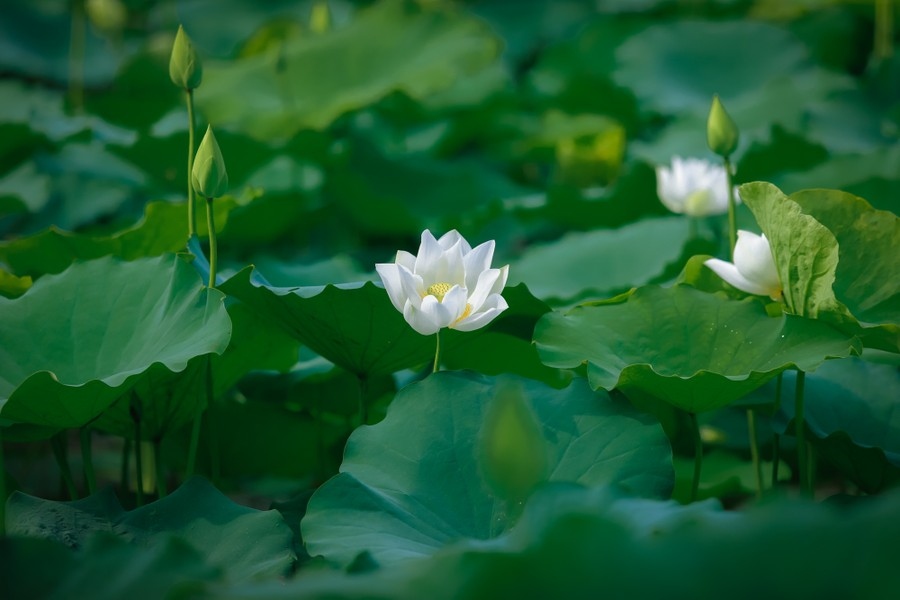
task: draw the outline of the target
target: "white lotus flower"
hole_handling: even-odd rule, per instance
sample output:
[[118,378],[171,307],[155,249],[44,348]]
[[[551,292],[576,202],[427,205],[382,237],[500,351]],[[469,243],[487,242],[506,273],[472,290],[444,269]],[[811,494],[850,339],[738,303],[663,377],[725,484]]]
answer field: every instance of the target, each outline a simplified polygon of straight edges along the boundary
[[[703,159],[692,158],[684,159],[676,155],[672,160],[671,168],[664,166],[656,166],[657,182],[657,192],[661,202],[671,211],[680,214],[685,214],[692,217],[700,217],[725,213],[728,209],[728,184],[724,166],[715,164]],[[735,188],[735,199],[737,203],[740,199]]]
[[740,229],[737,233],[737,240],[734,250],[734,264],[715,258],[706,260],[704,264],[712,270],[728,283],[738,289],[751,294],[766,295],[777,301],[782,298],[782,288],[769,242],[764,234],[760,235]]
[[376,263],[376,268],[394,306],[403,313],[405,320],[419,333],[425,335],[433,334],[446,327],[463,331],[472,331],[488,324],[509,306],[500,293],[506,285],[508,274],[508,265],[498,269],[490,268],[495,246],[495,241],[488,241],[474,248],[454,229],[436,240],[429,230],[422,232],[420,247],[416,256],[402,250],[397,252],[395,263]]

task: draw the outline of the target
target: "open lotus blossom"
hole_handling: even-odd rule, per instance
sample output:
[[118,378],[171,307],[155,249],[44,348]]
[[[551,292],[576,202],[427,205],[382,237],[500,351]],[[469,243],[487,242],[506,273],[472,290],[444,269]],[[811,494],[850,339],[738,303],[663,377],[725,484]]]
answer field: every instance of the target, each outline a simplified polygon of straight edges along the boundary
[[734,250],[734,264],[715,258],[706,260],[704,264],[712,270],[728,283],[738,289],[751,294],[766,295],[777,301],[782,298],[782,288],[769,242],[764,234],[760,235],[740,229],[737,233],[737,240]]
[[[670,167],[661,165],[656,167],[657,181],[657,192],[661,202],[671,211],[680,214],[685,214],[692,217],[700,217],[725,213],[728,209],[728,186],[725,168],[703,159],[691,158],[683,159],[678,156],[674,156]],[[739,201],[736,189],[734,198]]]
[[454,229],[437,239],[426,229],[422,234],[418,252],[415,256],[402,250],[397,252],[395,263],[377,263],[376,268],[394,306],[403,313],[405,320],[419,333],[425,335],[435,334],[444,327],[470,332],[488,324],[509,306],[500,293],[506,285],[509,265],[496,269],[490,267],[495,247],[495,241],[488,241],[474,248]]

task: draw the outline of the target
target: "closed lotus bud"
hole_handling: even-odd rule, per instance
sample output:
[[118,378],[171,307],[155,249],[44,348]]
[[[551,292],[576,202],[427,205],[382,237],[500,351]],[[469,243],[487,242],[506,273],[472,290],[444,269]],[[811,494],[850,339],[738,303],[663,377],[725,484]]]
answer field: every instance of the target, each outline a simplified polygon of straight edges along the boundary
[[725,109],[718,96],[714,95],[708,118],[707,129],[707,139],[710,149],[718,155],[727,158],[734,152],[738,145],[739,133],[737,126]]
[[192,90],[200,86],[202,78],[202,66],[190,39],[180,25],[173,45],[169,68],[170,77],[174,84],[186,90]]
[[228,186],[228,178],[222,154],[211,127],[208,127],[195,156],[191,176],[191,182],[194,190],[198,195],[208,198],[215,198],[224,195]]
[[499,386],[496,396],[488,407],[482,432],[481,454],[481,465],[487,483],[497,496],[513,502],[523,502],[535,487],[546,480],[547,462],[543,437],[537,420],[520,389],[514,383]]
[[120,0],[87,0],[85,7],[86,13],[93,24],[100,30],[110,32],[119,32],[125,27],[128,17],[128,10]]

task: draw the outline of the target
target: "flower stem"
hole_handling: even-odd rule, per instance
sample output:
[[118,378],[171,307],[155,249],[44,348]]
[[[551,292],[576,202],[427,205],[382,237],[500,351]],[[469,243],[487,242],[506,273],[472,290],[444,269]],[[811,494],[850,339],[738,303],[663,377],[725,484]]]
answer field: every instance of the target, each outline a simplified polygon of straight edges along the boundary
[[67,432],[63,431],[51,437],[51,445],[53,453],[59,467],[61,476],[66,487],[71,500],[77,499],[77,491],[70,467],[67,458],[67,454],[64,437]]
[[7,496],[6,481],[6,474],[4,460],[4,456],[2,436],[3,428],[0,426],[0,539],[6,536],[5,518],[5,509]]
[[808,469],[809,471],[805,434],[804,409],[804,400],[805,372],[798,370],[796,378],[795,401],[795,433],[797,442],[798,462],[798,473],[801,490],[805,496],[812,496],[812,491],[811,484]]
[[435,348],[435,355],[433,367],[433,374],[439,371],[440,346],[440,329],[435,335],[435,341],[436,339]]
[[876,0],[875,5],[875,30],[874,53],[875,57],[882,61],[890,58],[893,54],[893,3],[897,0]]
[[756,479],[756,497],[761,499],[763,490],[763,479],[762,468],[757,437],[756,422],[756,413],[751,407],[746,410],[747,418],[751,457],[754,468]]
[[[781,436],[777,433],[773,433],[773,442],[772,489],[774,489],[778,482],[779,473],[780,451],[780,440]],[[774,405],[774,410],[773,414],[777,414],[780,410],[781,404],[783,373],[779,373],[776,380],[776,387]]]
[[89,495],[93,495],[96,490],[96,480],[93,467],[92,456],[92,431],[90,426],[83,426],[80,431],[81,453],[82,457],[84,478],[86,487]]
[[192,176],[193,165],[195,149],[195,140],[194,138],[195,122],[193,100],[193,89],[186,89],[186,99],[188,114],[188,158],[187,187],[188,233],[190,237],[196,234],[196,225],[195,196],[191,180]]
[[86,40],[86,25],[84,0],[75,0],[72,4],[69,56],[69,77],[68,92],[71,105],[74,112],[78,113],[82,112],[84,101],[84,64]]
[[730,257],[733,263],[734,257],[734,250],[736,243],[737,234],[736,215],[736,203],[734,191],[732,172],[732,167],[729,157],[723,158],[726,174],[726,178],[728,198],[728,227],[729,239]]
[[161,450],[161,440],[155,440],[153,444],[154,448],[154,459],[156,474],[156,483],[158,498],[164,498],[167,494],[165,470],[162,459]]
[[207,221],[209,233],[209,238],[210,258],[209,256],[210,270],[208,288],[215,288],[217,265],[217,243],[213,211],[213,199],[209,197],[206,198],[207,217]]
[[691,488],[690,501],[692,502],[696,501],[698,495],[700,478],[702,469],[703,453],[702,441],[696,413],[690,412],[689,415],[692,428],[692,432],[694,436],[695,456],[694,469]]

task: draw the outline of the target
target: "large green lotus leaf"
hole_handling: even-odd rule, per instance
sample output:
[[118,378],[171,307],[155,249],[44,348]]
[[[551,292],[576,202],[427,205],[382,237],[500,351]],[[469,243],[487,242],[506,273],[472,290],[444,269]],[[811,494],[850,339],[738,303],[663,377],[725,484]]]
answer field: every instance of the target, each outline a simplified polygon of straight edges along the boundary
[[578,306],[566,313],[553,312],[541,318],[535,329],[535,341],[544,364],[568,369],[587,362],[589,380],[594,388],[629,390],[633,388],[665,400],[689,412],[703,412],[727,405],[789,368],[812,371],[829,358],[846,357],[861,350],[859,340],[835,329],[826,323],[790,315],[769,318],[763,305],[751,299],[736,302],[686,286],[667,288],[649,286],[637,289],[624,302]]
[[836,90],[851,89],[853,80],[813,66],[804,45],[787,30],[757,21],[706,21],[687,20],[672,23],[656,24],[626,40],[616,51],[618,66],[612,77],[619,85],[633,90],[645,109],[665,114],[682,114],[705,119],[714,93],[720,94],[729,112],[739,125],[743,134],[759,132],[765,134],[773,121],[792,127],[800,126],[808,115],[810,104],[815,100],[822,100]]
[[78,427],[92,420],[146,376],[161,369],[182,372],[192,357],[224,351],[232,331],[220,291],[205,289],[185,256],[165,255],[126,263],[107,258],[76,264],[62,274],[44,276],[22,297],[12,300],[0,298],[0,336],[5,341],[0,351],[0,414],[7,420],[56,428]]
[[590,486],[614,483],[638,495],[657,497],[669,495],[672,483],[671,449],[661,427],[651,418],[604,394],[593,393],[582,379],[563,390],[555,390],[537,382],[511,377],[491,379],[465,372],[441,372],[399,391],[381,424],[357,429],[348,441],[340,474],[319,488],[311,500],[301,528],[309,552],[346,565],[365,549],[380,564],[396,563],[412,557],[425,556],[454,541],[469,538],[482,540],[494,537],[515,523],[515,506],[493,491],[486,478],[482,446],[489,409],[502,388],[516,386],[525,405],[539,425],[545,464],[542,480],[576,482]]
[[205,65],[203,85],[197,90],[197,104],[209,120],[218,124],[235,126],[259,138],[289,137],[303,128],[322,129],[343,113],[368,105],[395,91],[402,91],[413,98],[423,98],[449,87],[459,78],[468,76],[489,65],[498,56],[500,44],[487,25],[455,8],[436,4],[418,6],[399,0],[389,0],[360,11],[349,24],[320,35],[305,35],[287,40],[278,54],[266,53],[221,64],[210,61]]
[[846,314],[846,309],[836,298],[832,288],[839,259],[837,239],[829,230],[812,216],[805,214],[801,206],[786,196],[774,185],[764,182],[754,182],[740,186],[741,199],[750,209],[768,239],[784,291],[784,301],[791,313],[816,319],[821,313]]
[[677,216],[642,220],[615,230],[602,230],[569,233],[558,241],[529,249],[509,270],[514,280],[527,282],[530,290],[539,297],[565,302],[592,296],[611,296],[633,287],[648,283],[665,271],[666,266],[678,259],[690,236],[687,221]]
[[341,169],[328,179],[327,188],[334,199],[335,205],[341,207],[361,230],[378,234],[418,234],[424,228],[445,230],[462,226],[461,214],[470,219],[473,214],[487,213],[502,199],[524,195],[532,192],[515,183],[499,172],[476,161],[438,161],[421,156],[390,160],[364,141],[349,144]]
[[[817,438],[820,460],[833,465],[869,493],[875,493],[900,480],[900,373],[895,365],[873,363],[862,359],[852,359],[828,362],[815,372],[807,375],[804,388],[806,425]],[[793,401],[782,404],[782,411],[787,420],[775,422],[779,432],[793,433]],[[785,398],[793,398],[795,391],[795,377],[784,377],[783,394]]]
[[[9,598],[51,598],[56,599],[89,597],[94,599],[115,600],[123,598],[152,600],[165,597],[178,597],[198,588],[203,583],[221,580],[220,570],[205,563],[199,553],[183,541],[171,538],[150,548],[142,548],[131,545],[111,534],[101,534],[90,538],[82,552],[73,552],[60,543],[45,539],[31,538],[9,538],[0,542],[0,554],[6,568],[0,567],[2,578],[0,593]],[[11,565],[6,565],[6,561],[12,559]]]
[[[143,218],[134,225],[110,235],[96,235],[72,233],[53,227],[34,235],[0,243],[0,259],[18,274],[36,276],[63,271],[76,260],[88,260],[108,255],[115,256],[127,260],[155,256],[184,249],[187,239],[187,210],[185,204],[156,201],[146,205]],[[229,214],[236,204],[233,198],[227,197],[214,202],[214,215],[217,231],[224,228]],[[207,231],[205,216],[197,221],[199,233],[203,236]]]
[[893,213],[876,210],[863,199],[838,190],[805,190],[791,195],[790,199],[798,204],[803,212],[811,216],[828,228],[837,240],[839,258],[833,288],[836,296],[859,321],[867,323],[891,323],[900,325],[900,219]]
[[13,535],[53,539],[75,549],[82,548],[96,532],[112,533],[133,545],[152,548],[166,545],[173,536],[186,542],[192,552],[199,553],[207,564],[221,569],[229,580],[236,582],[284,575],[293,562],[292,533],[277,511],[260,511],[233,503],[204,479],[197,477],[190,479],[167,497],[131,511],[125,511],[109,488],[79,501],[63,502],[44,500],[18,492],[10,496],[7,507],[7,530]]
[[434,352],[434,339],[416,333],[392,305],[385,290],[371,282],[294,288],[282,288],[262,285],[250,279],[254,269],[246,268],[220,286],[225,293],[239,299],[252,309],[280,326],[284,331],[327,359],[359,376],[385,374],[425,363]]
[[47,174],[39,172],[34,161],[25,161],[0,179],[0,217],[13,214],[24,213],[36,213],[43,209],[50,200],[50,191],[51,185],[50,178]]
[[894,567],[896,540],[900,533],[900,498],[896,492],[847,507],[779,499],[738,512],[724,511],[715,500],[683,506],[677,503],[620,497],[605,489],[548,488],[530,501],[518,525],[506,535],[489,543],[462,542],[425,559],[367,573],[303,573],[287,583],[211,587],[215,598],[267,600],[301,598],[318,599],[429,599],[564,598],[691,598],[722,597],[755,598],[775,590],[788,590],[800,580],[810,597],[859,597],[888,600],[896,596],[900,575]]

